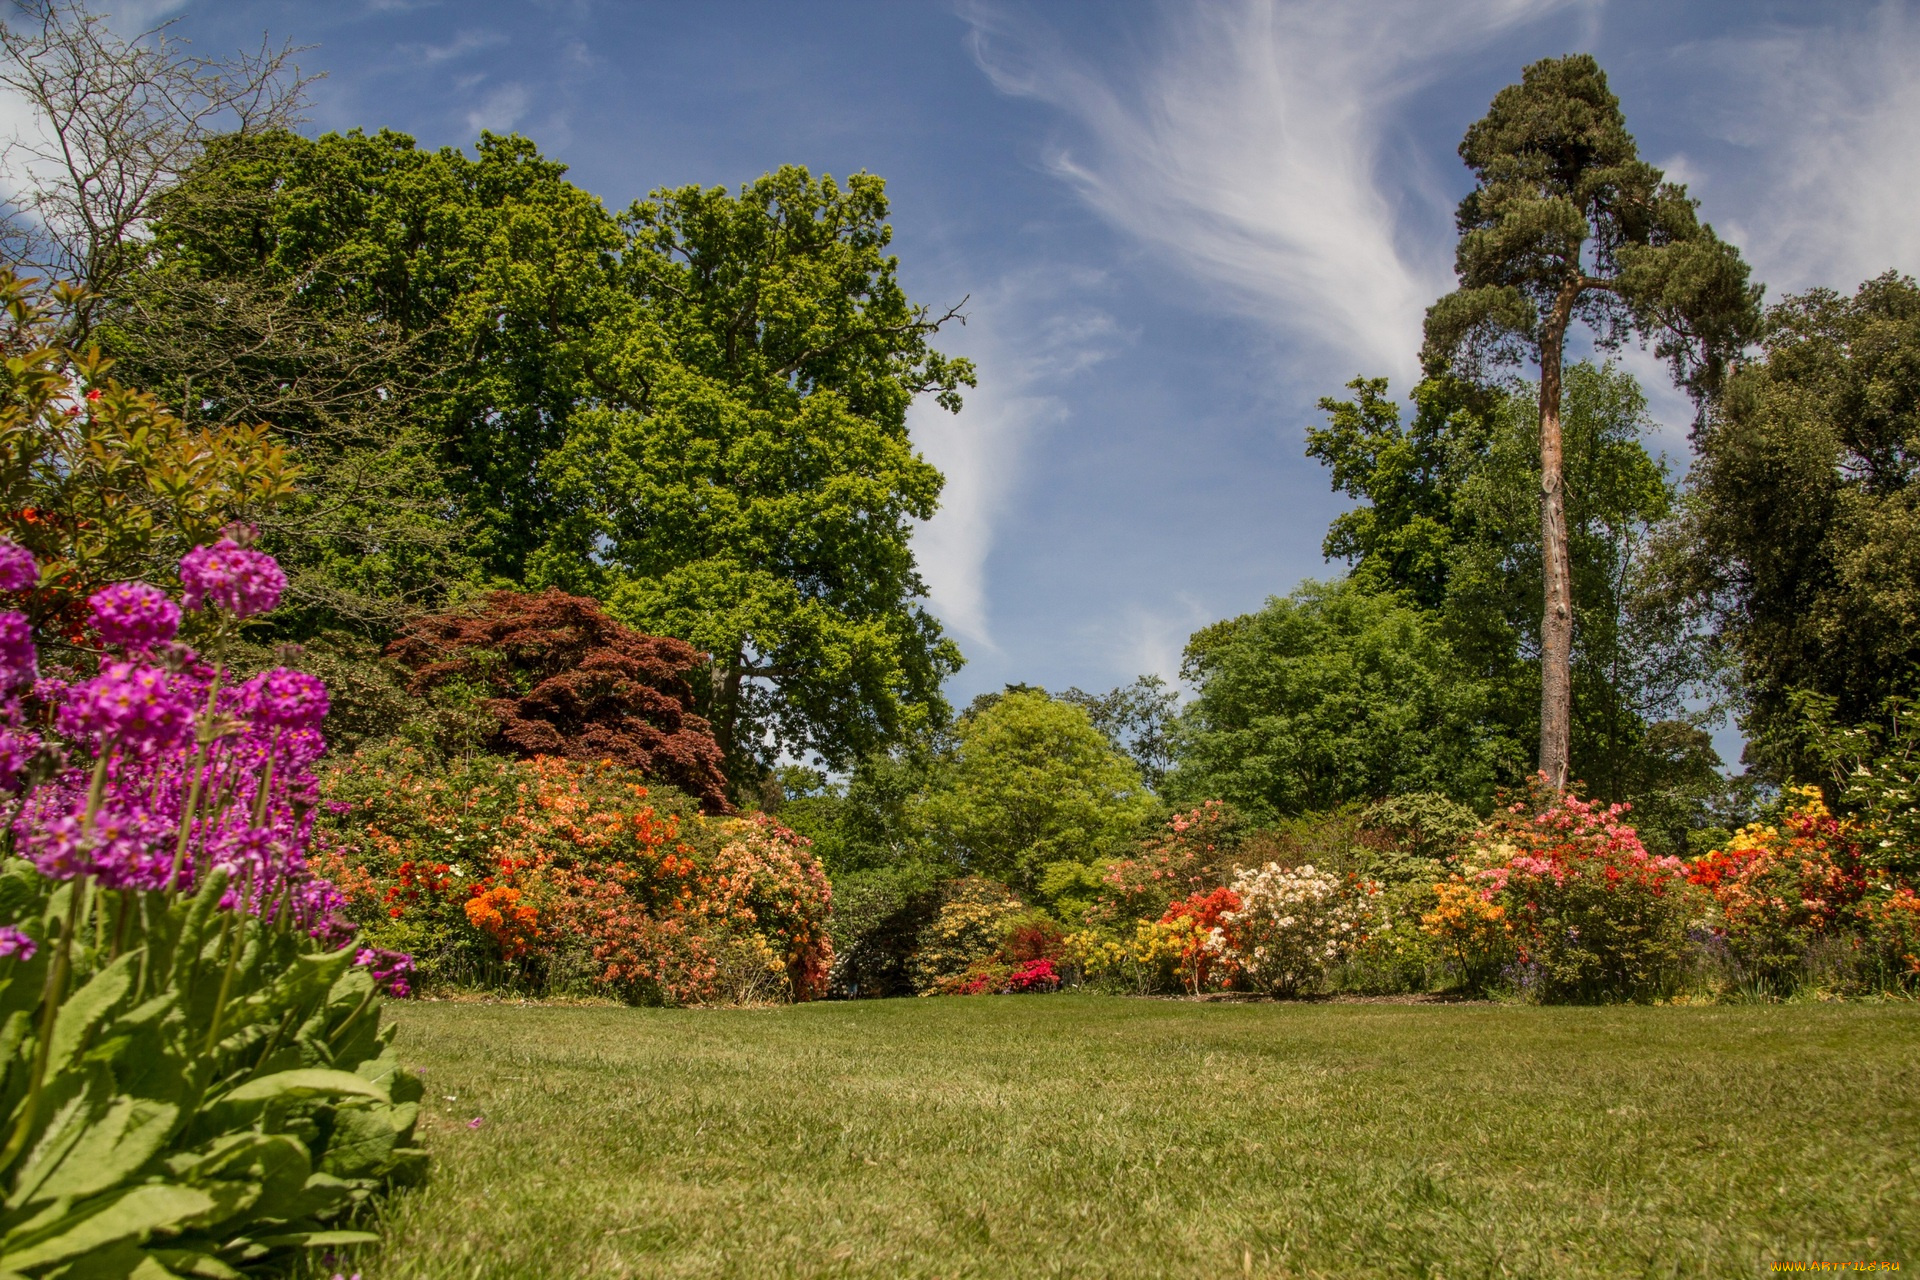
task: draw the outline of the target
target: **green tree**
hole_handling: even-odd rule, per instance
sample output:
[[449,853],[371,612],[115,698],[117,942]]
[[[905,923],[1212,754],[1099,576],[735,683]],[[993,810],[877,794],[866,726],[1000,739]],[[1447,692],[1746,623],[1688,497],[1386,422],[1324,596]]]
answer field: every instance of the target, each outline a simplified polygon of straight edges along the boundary
[[1169,724],[1178,711],[1179,697],[1158,675],[1142,675],[1129,685],[1116,687],[1104,694],[1091,694],[1074,687],[1059,694],[1060,700],[1081,706],[1095,725],[1116,749],[1128,755],[1138,767],[1146,784],[1156,792],[1161,790],[1172,762],[1167,734]]
[[1049,697],[1044,691],[1022,690],[1001,695],[984,708],[960,718],[954,742],[923,791],[911,802],[909,816],[921,841],[973,874],[1000,880],[1027,894],[1039,894],[1067,916],[1089,898],[1103,862],[1121,854],[1157,816],[1159,807],[1129,759],[1110,744],[1079,706]]
[[1410,791],[1435,790],[1467,802],[1485,802],[1518,750],[1488,717],[1491,689],[1457,657],[1435,616],[1390,592],[1373,592],[1354,582],[1308,583],[1257,612],[1213,624],[1189,640],[1182,676],[1198,690],[1172,728],[1178,763],[1168,780],[1168,797],[1176,806],[1223,798],[1257,821]]
[[119,293],[108,340],[123,362],[198,419],[218,423],[269,421],[309,462],[308,500],[268,533],[294,573],[294,593],[311,626],[334,624],[382,634],[412,613],[437,606],[463,581],[519,581],[529,551],[543,542],[553,502],[540,483],[540,461],[561,443],[584,381],[583,347],[606,303],[620,230],[610,215],[527,140],[483,134],[472,158],[453,148],[425,151],[404,134],[351,132],[310,139],[283,130],[215,140],[179,183],[158,198],[146,262]]
[[1488,450],[1501,393],[1443,375],[1425,379],[1413,388],[1414,420],[1403,428],[1399,405],[1390,398],[1386,378],[1357,378],[1347,384],[1356,397],[1351,402],[1323,396],[1318,405],[1329,417],[1325,427],[1309,427],[1307,454],[1329,467],[1332,487],[1363,503],[1335,518],[1322,545],[1326,558],[1347,560],[1351,579],[1366,590],[1399,590],[1424,608],[1439,609],[1446,599],[1463,513],[1458,509],[1461,487]]
[[[1522,381],[1482,389],[1451,379],[1430,379],[1414,389],[1414,424],[1405,428],[1382,379],[1349,383],[1358,394],[1353,401],[1323,400],[1330,425],[1310,432],[1309,452],[1330,466],[1334,484],[1365,504],[1337,518],[1326,542],[1327,554],[1349,558],[1353,583],[1367,589],[1396,591],[1435,613],[1457,656],[1489,689],[1488,713],[1509,737],[1532,748],[1538,725],[1542,607],[1537,388]],[[1714,673],[1702,630],[1660,582],[1662,539],[1675,506],[1675,488],[1644,442],[1654,427],[1636,380],[1614,367],[1581,362],[1566,368],[1561,409],[1569,561],[1574,589],[1572,771],[1605,798],[1637,800],[1652,794],[1682,744],[1699,745],[1709,774],[1718,763],[1700,735],[1679,720]]]
[[1478,182],[1459,207],[1456,267],[1460,288],[1428,309],[1423,359],[1432,373],[1450,367],[1468,377],[1528,359],[1540,368],[1539,421],[1541,539],[1544,591],[1541,649],[1540,768],[1555,786],[1566,786],[1570,761],[1574,621],[1561,414],[1563,350],[1571,323],[1582,319],[1603,347],[1633,336],[1652,340],[1681,383],[1700,396],[1717,388],[1728,362],[1757,330],[1759,294],[1737,252],[1697,219],[1695,200],[1641,159],[1602,70],[1589,54],[1541,60],[1524,69],[1522,82],[1499,91],[1486,116],[1469,128],[1459,152]]
[[1696,437],[1697,455],[1687,521],[1690,585],[1713,609],[1717,634],[1739,663],[1751,764],[1774,781],[1819,776],[1799,732],[1796,691],[1829,699],[1836,722],[1855,726],[1875,719],[1890,696],[1913,696],[1920,681],[1920,427],[1920,284],[1890,272],[1861,285],[1852,298],[1824,289],[1788,298],[1771,310],[1761,358],[1735,373]]
[[731,193],[692,187],[663,192],[626,213],[627,244],[616,274],[620,304],[598,324],[583,359],[597,398],[568,422],[566,439],[540,469],[556,515],[552,534],[530,566],[532,579],[602,596],[616,616],[644,630],[686,638],[713,656],[704,709],[738,777],[782,751],[811,752],[836,768],[945,712],[939,687],[961,656],[919,602],[926,594],[909,543],[912,524],[934,513],[943,477],[912,448],[906,410],[923,393],[954,411],[972,366],[933,351],[928,340],[954,313],[937,316],[909,301],[897,282],[882,180],[860,173],[843,185],[789,166]]

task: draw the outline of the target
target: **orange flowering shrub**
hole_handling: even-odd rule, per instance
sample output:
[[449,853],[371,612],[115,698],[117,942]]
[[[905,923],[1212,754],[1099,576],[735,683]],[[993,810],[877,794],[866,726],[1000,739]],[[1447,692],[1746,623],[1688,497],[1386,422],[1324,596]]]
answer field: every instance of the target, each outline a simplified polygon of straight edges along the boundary
[[464,909],[470,923],[477,929],[491,937],[507,957],[519,958],[539,939],[538,912],[534,907],[519,905],[521,890],[505,886],[496,886],[478,893],[466,901]]
[[1447,882],[1434,885],[1435,907],[1419,915],[1423,932],[1436,939],[1443,957],[1459,971],[1469,991],[1484,991],[1502,967],[1515,956],[1514,928],[1504,905],[1493,900],[1488,890],[1455,877]]
[[1227,915],[1241,910],[1244,902],[1232,889],[1221,887],[1209,893],[1195,892],[1169,905],[1158,922],[1171,928],[1180,945],[1177,967],[1182,984],[1190,994],[1199,995],[1204,991],[1229,987],[1241,971],[1231,940]]
[[1734,960],[1749,974],[1773,986],[1790,982],[1815,939],[1836,933],[1850,922],[1864,894],[1863,855],[1857,829],[1832,815],[1815,787],[1801,787],[1790,792],[1795,798],[1778,824],[1753,823],[1736,834],[1725,849],[1715,850],[1689,863],[1686,877],[1710,895],[1714,905],[1713,930],[1724,938]]
[[386,760],[349,760],[325,781],[322,822],[328,836],[315,860],[335,876],[370,944],[411,951],[425,980],[513,985],[542,990],[587,987],[672,1004],[822,995],[833,952],[826,928],[832,893],[806,842],[765,817],[704,818],[690,800],[617,766],[543,757],[525,761],[483,760],[434,774],[406,755]]
[[1859,914],[1867,940],[1881,968],[1881,977],[1909,989],[1920,983],[1920,897],[1910,888],[1902,886],[1885,896],[1863,904]]

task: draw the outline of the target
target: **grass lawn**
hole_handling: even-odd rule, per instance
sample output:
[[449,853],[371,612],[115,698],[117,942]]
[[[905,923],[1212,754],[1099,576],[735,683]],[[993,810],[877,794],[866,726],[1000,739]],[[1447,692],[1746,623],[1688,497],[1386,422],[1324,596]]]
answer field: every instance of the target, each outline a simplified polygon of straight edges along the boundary
[[725,1012],[427,1003],[394,1007],[404,1059],[427,1070],[424,1140],[436,1157],[431,1186],[392,1205],[386,1248],[355,1263],[370,1280],[434,1277],[726,1276],[1027,1277],[1050,1276],[1732,1276],[1765,1274],[1774,1261],[1889,1261],[1920,1269],[1920,1009],[1897,1005],[1581,1009],[1485,1006],[1218,1004],[1059,996],[889,1001]]

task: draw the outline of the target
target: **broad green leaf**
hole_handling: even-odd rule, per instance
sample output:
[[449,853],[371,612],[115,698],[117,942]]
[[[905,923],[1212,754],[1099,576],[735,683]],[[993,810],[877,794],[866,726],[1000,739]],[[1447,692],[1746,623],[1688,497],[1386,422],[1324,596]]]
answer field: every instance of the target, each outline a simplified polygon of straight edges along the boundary
[[85,1038],[113,1009],[126,994],[131,984],[137,953],[128,952],[95,975],[62,1003],[55,1023],[48,1065],[49,1074],[58,1073],[72,1058]]
[[363,1097],[384,1100],[380,1091],[360,1077],[348,1072],[322,1068],[302,1068],[261,1077],[236,1087],[221,1102],[241,1106],[284,1098]]
[[369,1178],[377,1175],[398,1143],[399,1135],[386,1108],[343,1107],[335,1113],[333,1134],[321,1163],[321,1170],[340,1177]]
[[190,1188],[157,1184],[136,1186],[96,1200],[76,1210],[65,1230],[25,1248],[8,1250],[0,1256],[0,1269],[29,1270],[80,1256],[122,1241],[144,1242],[156,1229],[177,1229],[212,1207],[212,1201],[204,1192]]
[[90,1124],[82,1136],[41,1183],[33,1198],[41,1200],[64,1196],[78,1198],[96,1194],[132,1178],[160,1152],[172,1132],[179,1108],[165,1103],[119,1096]]
[[244,1273],[236,1270],[210,1253],[196,1250],[158,1248],[148,1250],[149,1254],[176,1276],[193,1277],[203,1280],[244,1280]]
[[266,1247],[301,1247],[314,1248],[378,1243],[380,1236],[370,1232],[347,1230],[322,1230],[256,1238],[256,1242]]

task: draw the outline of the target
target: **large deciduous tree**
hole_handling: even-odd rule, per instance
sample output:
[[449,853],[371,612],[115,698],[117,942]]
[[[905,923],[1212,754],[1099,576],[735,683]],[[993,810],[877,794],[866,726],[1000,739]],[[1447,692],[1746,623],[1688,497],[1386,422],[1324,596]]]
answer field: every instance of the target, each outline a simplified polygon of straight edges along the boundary
[[713,656],[704,704],[738,782],[746,763],[804,750],[840,766],[918,723],[945,714],[939,683],[960,664],[959,652],[919,602],[926,594],[908,541],[913,524],[933,514],[943,477],[914,450],[905,424],[908,408],[922,393],[955,410],[972,366],[934,351],[928,340],[948,318],[911,303],[897,281],[882,180],[857,174],[843,185],[790,166],[732,192],[691,187],[663,192],[626,213],[627,244],[617,271],[619,303],[598,325],[582,359],[591,397],[540,474],[556,505],[552,537],[529,565],[533,579],[601,596],[615,615],[643,629],[684,637]]
[[1493,690],[1452,650],[1436,616],[1412,606],[1394,592],[1371,592],[1359,583],[1306,583],[1288,598],[1271,600],[1258,612],[1219,622],[1194,634],[1187,647],[1181,675],[1198,690],[1172,727],[1178,765],[1167,779],[1167,796],[1176,806],[1222,798],[1259,821],[1410,791],[1437,790],[1466,801],[1487,801],[1517,749],[1488,714]]
[[1719,386],[1730,358],[1757,332],[1759,294],[1736,250],[1716,237],[1682,187],[1642,160],[1602,69],[1588,54],[1536,61],[1524,70],[1522,82],[1499,91],[1486,116],[1469,128],[1459,152],[1478,182],[1458,208],[1457,288],[1427,312],[1424,357],[1431,373],[1447,367],[1467,376],[1530,359],[1539,366],[1540,488],[1544,597],[1541,643],[1540,768],[1557,787],[1568,781],[1571,728],[1571,668],[1574,626],[1560,413],[1563,352],[1571,324],[1583,320],[1603,347],[1637,335],[1671,363],[1676,380],[1700,397]]
[[1775,781],[1819,776],[1797,733],[1796,690],[1831,698],[1838,721],[1854,725],[1875,716],[1887,698],[1920,691],[1920,386],[1920,284],[1890,272],[1863,284],[1852,298],[1824,288],[1786,299],[1770,311],[1762,358],[1737,371],[1696,436],[1698,452],[1689,514],[1694,584],[1713,605],[1720,636],[1741,665],[1750,763]]

